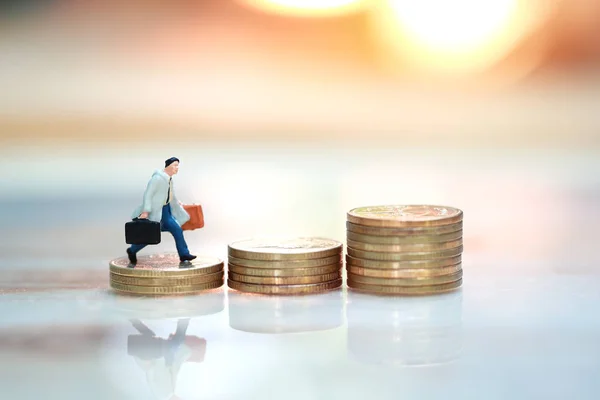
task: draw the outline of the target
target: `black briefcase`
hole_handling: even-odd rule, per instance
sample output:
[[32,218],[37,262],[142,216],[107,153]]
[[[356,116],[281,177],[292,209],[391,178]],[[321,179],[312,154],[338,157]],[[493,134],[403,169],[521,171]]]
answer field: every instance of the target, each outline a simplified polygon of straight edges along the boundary
[[145,360],[150,360],[164,357],[167,343],[167,340],[161,338],[144,335],[129,335],[127,342],[127,354]]
[[146,219],[135,218],[125,224],[125,235],[127,244],[153,245],[161,243],[161,236],[160,223]]

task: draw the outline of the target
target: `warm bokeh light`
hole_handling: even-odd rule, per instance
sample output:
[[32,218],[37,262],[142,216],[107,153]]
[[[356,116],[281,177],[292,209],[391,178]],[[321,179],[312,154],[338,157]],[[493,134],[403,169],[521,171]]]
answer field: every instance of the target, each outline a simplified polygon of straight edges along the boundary
[[303,17],[333,16],[337,16],[360,10],[367,2],[367,0],[237,0],[241,3],[259,10],[271,13]]
[[485,1],[473,0],[418,0],[393,0],[389,3],[402,26],[414,40],[432,51],[455,54],[473,51],[485,44],[504,29],[511,16],[515,11],[517,0],[489,0]]
[[538,2],[523,2],[519,0],[490,0],[483,2],[475,0],[423,0],[419,1],[405,0],[388,0],[384,6],[375,8],[373,24],[382,45],[382,52],[387,52],[386,58],[398,57],[403,65],[409,65],[425,71],[460,73],[478,72],[489,67],[509,53],[531,28],[547,14],[540,10]]

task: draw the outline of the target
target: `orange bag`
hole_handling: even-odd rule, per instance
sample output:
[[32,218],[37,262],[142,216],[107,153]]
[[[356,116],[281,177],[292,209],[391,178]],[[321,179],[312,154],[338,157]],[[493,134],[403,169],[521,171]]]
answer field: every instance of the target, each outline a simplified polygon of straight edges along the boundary
[[205,227],[204,226],[204,220],[202,206],[200,205],[194,204],[192,205],[183,205],[183,207],[190,216],[190,220],[186,222],[186,223],[182,225],[182,230],[193,230]]

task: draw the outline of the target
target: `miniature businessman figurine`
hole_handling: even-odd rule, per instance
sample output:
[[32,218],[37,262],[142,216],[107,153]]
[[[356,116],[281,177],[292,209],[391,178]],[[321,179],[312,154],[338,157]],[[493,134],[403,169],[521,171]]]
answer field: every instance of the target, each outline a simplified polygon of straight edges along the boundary
[[[168,231],[173,235],[181,262],[190,261],[197,257],[190,254],[183,233],[181,226],[188,221],[190,217],[176,197],[173,188],[172,176],[178,173],[179,165],[179,158],[173,157],[166,160],[164,170],[159,170],[155,171],[147,185],[143,198],[143,204],[139,205],[133,213],[132,218],[138,217],[143,219],[147,218],[152,221],[160,222],[161,231]],[[137,262],[136,254],[147,245],[142,244],[135,244],[127,249],[127,252],[130,263],[135,265]]]

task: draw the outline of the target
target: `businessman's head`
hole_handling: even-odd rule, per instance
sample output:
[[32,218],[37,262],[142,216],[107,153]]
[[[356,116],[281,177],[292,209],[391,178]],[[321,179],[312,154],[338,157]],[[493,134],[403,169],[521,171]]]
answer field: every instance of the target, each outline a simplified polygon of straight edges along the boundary
[[179,159],[175,157],[172,157],[166,160],[165,161],[165,171],[168,175],[172,176],[178,173],[179,165]]

